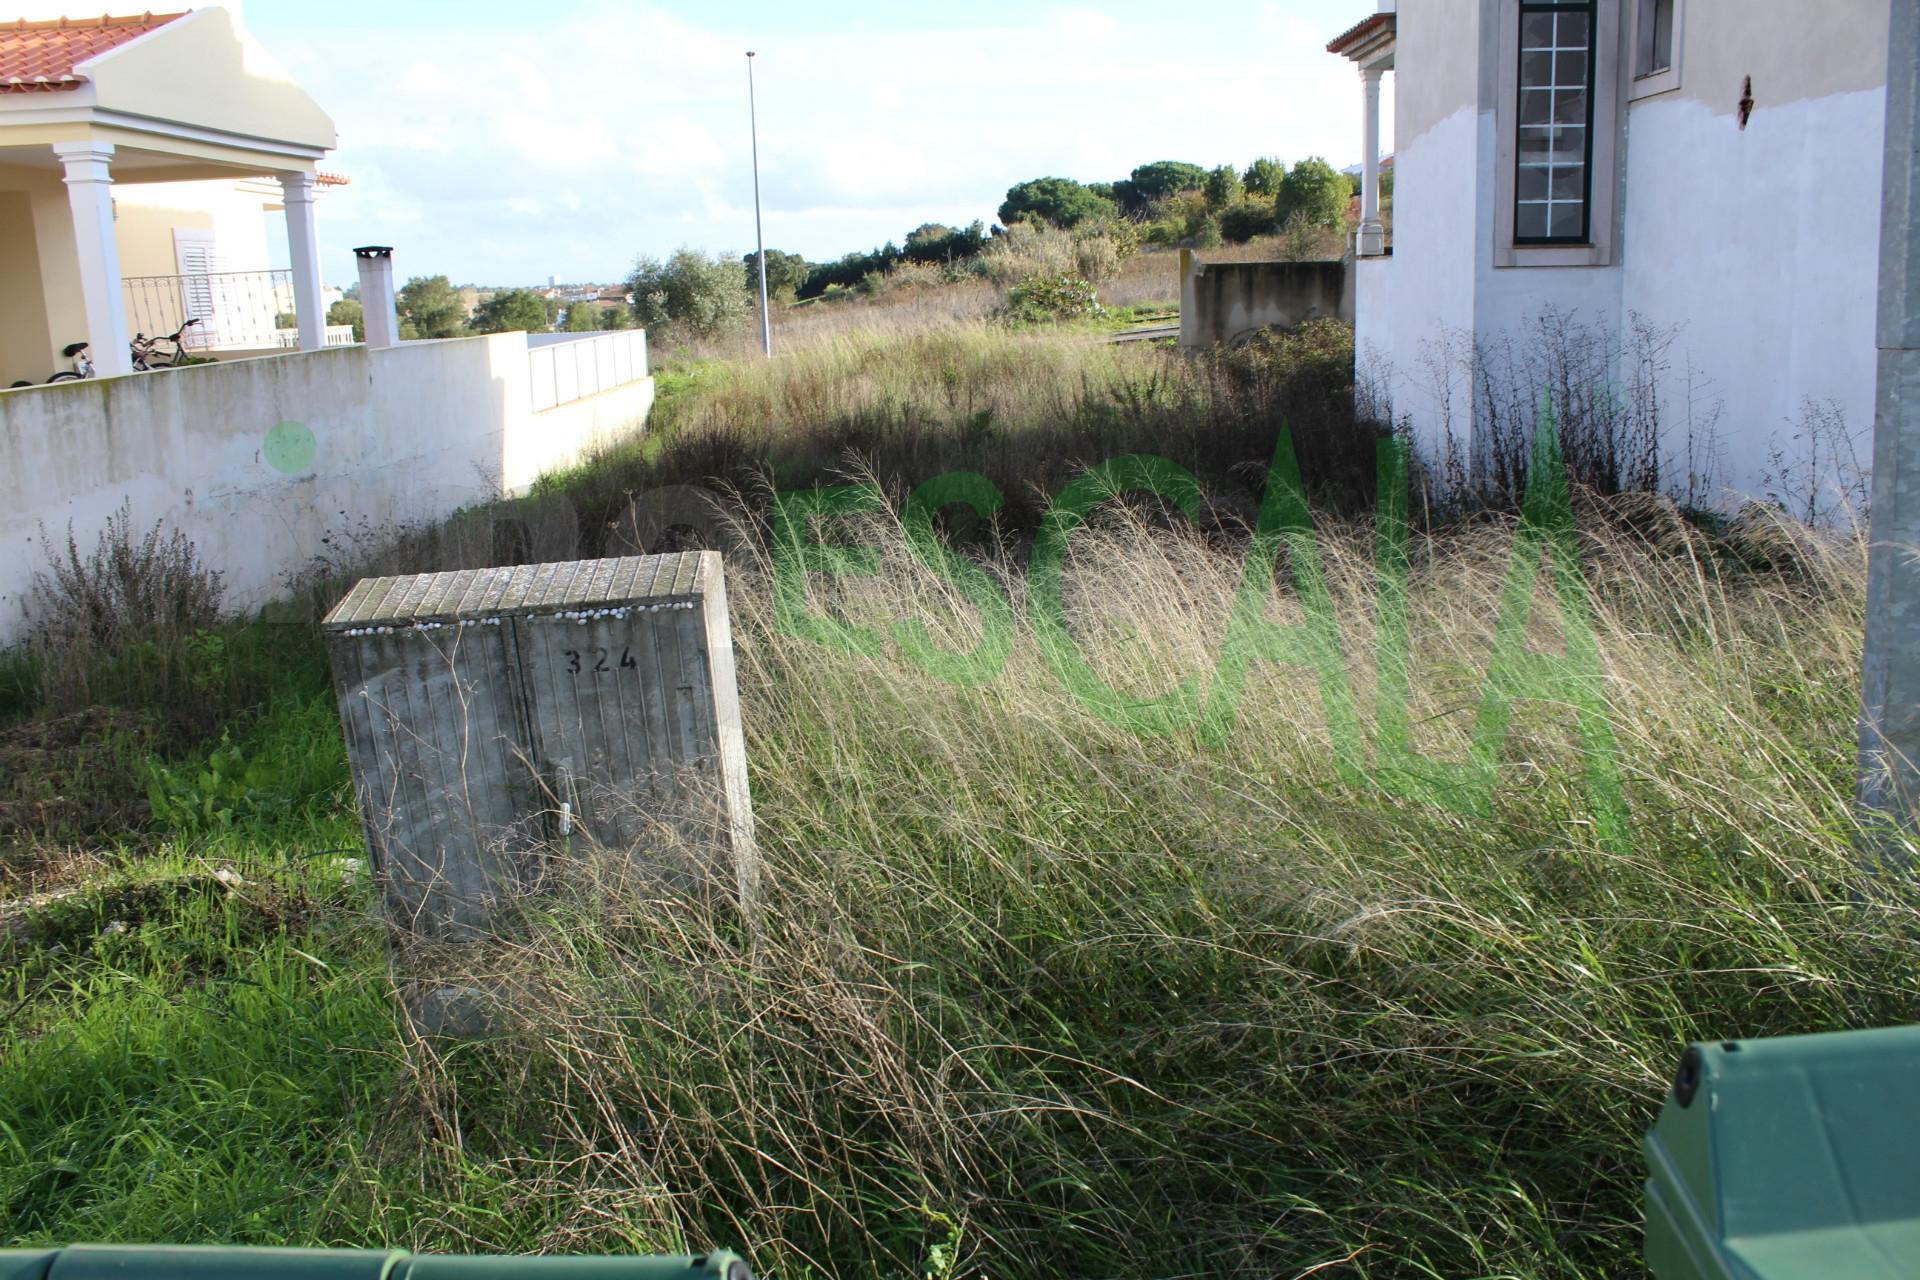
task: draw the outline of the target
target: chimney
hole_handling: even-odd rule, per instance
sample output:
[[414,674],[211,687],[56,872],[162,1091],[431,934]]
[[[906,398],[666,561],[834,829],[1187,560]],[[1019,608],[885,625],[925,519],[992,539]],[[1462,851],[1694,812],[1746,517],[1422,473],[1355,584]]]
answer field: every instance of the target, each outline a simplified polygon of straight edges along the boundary
[[371,349],[386,348],[395,345],[399,339],[392,265],[392,248],[387,246],[364,246],[353,249],[357,259],[366,345]]

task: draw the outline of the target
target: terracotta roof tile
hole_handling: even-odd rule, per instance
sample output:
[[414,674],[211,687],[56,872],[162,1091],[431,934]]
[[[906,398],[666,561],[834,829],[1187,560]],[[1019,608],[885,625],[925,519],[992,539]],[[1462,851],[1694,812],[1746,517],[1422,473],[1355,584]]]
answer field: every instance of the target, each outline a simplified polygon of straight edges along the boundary
[[29,21],[22,19],[0,25],[0,93],[57,91],[73,88],[86,78],[73,70],[78,63],[139,37],[180,17],[185,13],[156,15],[150,12],[137,16]]
[[1369,16],[1334,38],[1327,46],[1327,52],[1336,54],[1343,53],[1363,40],[1384,28],[1394,25],[1396,15],[1390,11]]

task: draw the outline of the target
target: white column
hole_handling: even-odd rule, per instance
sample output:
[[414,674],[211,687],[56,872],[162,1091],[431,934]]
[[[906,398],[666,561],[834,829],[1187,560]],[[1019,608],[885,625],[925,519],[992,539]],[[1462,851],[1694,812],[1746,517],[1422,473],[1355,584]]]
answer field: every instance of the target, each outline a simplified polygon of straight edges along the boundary
[[1384,232],[1380,216],[1380,107],[1382,67],[1362,67],[1360,72],[1363,83],[1363,136],[1361,216],[1356,252],[1358,256],[1378,256],[1384,253]]
[[288,172],[279,175],[286,218],[299,347],[303,351],[316,351],[325,348],[325,319],[321,307],[322,288],[314,213],[314,176],[306,173]]
[[[1890,819],[1898,833],[1915,840],[1920,828],[1920,564],[1913,549],[1920,546],[1920,63],[1920,4],[1900,0],[1892,5],[1879,278],[1878,381],[1860,743],[1859,797],[1864,816]],[[1907,861],[1898,838],[1865,852]]]
[[91,355],[98,376],[110,376],[133,372],[113,211],[110,165],[115,148],[110,144],[90,142],[53,143],[53,148],[63,165],[73,219],[76,246]]
[[399,341],[397,321],[396,298],[393,282],[391,246],[363,246],[355,249],[359,276],[365,345],[371,349],[391,347]]

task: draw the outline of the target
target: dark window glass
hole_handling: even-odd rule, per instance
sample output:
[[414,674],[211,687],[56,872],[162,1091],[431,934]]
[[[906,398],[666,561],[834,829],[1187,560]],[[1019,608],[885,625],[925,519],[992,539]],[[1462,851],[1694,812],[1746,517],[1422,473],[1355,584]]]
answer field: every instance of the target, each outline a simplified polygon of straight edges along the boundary
[[1519,88],[1516,147],[1515,240],[1524,243],[1586,242],[1589,232],[1592,113],[1591,59],[1595,18],[1592,0],[1577,3],[1522,3],[1520,13]]
[[1635,72],[1636,76],[1645,76],[1671,69],[1673,57],[1673,35],[1675,0],[1640,0],[1638,15],[1638,43]]

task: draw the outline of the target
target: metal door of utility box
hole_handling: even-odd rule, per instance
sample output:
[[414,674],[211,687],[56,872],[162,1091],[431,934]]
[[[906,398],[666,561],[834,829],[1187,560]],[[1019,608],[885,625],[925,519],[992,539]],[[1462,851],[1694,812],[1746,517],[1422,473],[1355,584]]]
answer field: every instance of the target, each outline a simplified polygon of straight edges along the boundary
[[485,931],[494,898],[535,883],[547,842],[563,834],[605,849],[636,852],[671,844],[678,852],[651,868],[683,880],[717,881],[749,900],[755,879],[752,823],[721,556],[706,551],[362,580],[323,622],[361,814],[391,915],[426,934],[457,937]]

